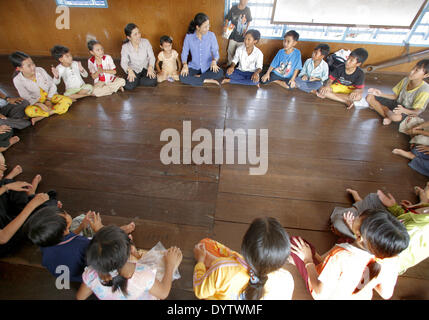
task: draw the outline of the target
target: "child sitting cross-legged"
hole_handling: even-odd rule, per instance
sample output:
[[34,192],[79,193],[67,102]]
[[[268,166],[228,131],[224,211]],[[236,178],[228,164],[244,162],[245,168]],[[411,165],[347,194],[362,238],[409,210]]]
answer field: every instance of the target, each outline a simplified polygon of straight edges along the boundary
[[408,115],[416,116],[422,113],[426,108],[429,101],[429,84],[425,82],[425,79],[429,77],[429,58],[418,62],[410,72],[408,76],[402,79],[393,89],[393,94],[387,94],[382,92],[378,89],[372,88],[368,90],[368,95],[366,99],[370,106],[370,108],[375,110],[383,119],[383,125],[389,125],[392,121],[397,122],[401,121]]
[[93,86],[90,84],[86,84],[81,77],[88,77],[88,72],[83,67],[80,61],[74,61],[69,49],[66,47],[60,45],[56,45],[51,50],[52,56],[61,63],[54,69],[53,65],[51,69],[54,76],[54,81],[56,85],[60,84],[62,78],[64,81],[66,90],[64,94],[74,100],[92,95],[93,91]]
[[[103,227],[99,213],[89,211],[77,229],[71,230],[71,226],[73,221],[72,217],[64,210],[60,203],[59,207],[47,207],[39,210],[29,218],[25,226],[25,231],[29,239],[35,244],[41,247],[42,255],[42,265],[48,269],[53,276],[59,276],[61,271],[56,268],[62,265],[68,267],[70,274],[70,280],[76,282],[82,282],[82,274],[86,265],[85,255],[90,241],[87,237],[79,235],[88,225],[95,233]],[[120,228],[128,233],[131,233],[135,227],[134,222]]]
[[368,57],[368,52],[363,48],[357,48],[351,52],[346,62],[346,63],[339,65],[330,73],[328,82],[318,90],[317,96],[324,99],[325,98],[340,102],[346,105],[347,109],[350,109],[354,107],[354,102],[361,101],[364,87],[365,74],[359,67],[365,62]]
[[174,273],[179,266],[182,260],[182,254],[180,249],[176,247],[172,247],[164,253],[165,271],[162,280],[158,281],[156,277],[157,270],[142,263],[138,262],[132,261],[131,256],[135,249],[129,236],[117,226],[107,226],[102,228],[97,232],[89,245],[86,255],[88,266],[82,275],[83,281],[76,296],[78,300],[82,300],[87,299],[93,292],[100,300],[149,300],[164,299],[168,297],[171,287]]
[[227,69],[226,76],[227,78],[222,81],[222,84],[229,83],[233,84],[256,85],[259,87],[260,72],[262,71],[263,63],[263,52],[255,46],[258,42],[260,38],[260,31],[251,29],[246,32],[244,40],[244,45],[239,46],[236,50],[231,66]]
[[193,286],[195,295],[200,299],[217,300],[258,300],[262,299],[271,300],[291,300],[294,288],[293,276],[286,270],[282,268],[289,256],[290,250],[290,243],[288,234],[276,219],[268,217],[254,219],[243,237],[240,254],[211,239],[203,239],[194,247],[194,255],[197,262],[194,268]]
[[323,60],[328,56],[330,51],[330,47],[326,44],[319,44],[314,50],[311,58],[307,59],[301,71],[296,79],[296,87],[299,89],[308,93],[316,93],[317,90],[321,88],[324,82],[328,79],[329,73],[329,65]]

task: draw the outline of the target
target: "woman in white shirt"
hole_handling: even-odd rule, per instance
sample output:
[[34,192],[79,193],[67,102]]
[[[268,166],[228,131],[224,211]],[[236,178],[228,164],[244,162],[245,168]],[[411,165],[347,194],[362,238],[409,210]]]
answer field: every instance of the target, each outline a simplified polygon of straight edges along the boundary
[[120,64],[127,75],[126,82],[124,89],[127,90],[132,90],[140,85],[153,87],[157,85],[157,78],[154,70],[155,60],[156,60],[150,42],[146,39],[142,38],[138,27],[134,23],[130,23],[125,27],[124,31],[127,38],[125,43],[122,45],[121,56],[121,60]]

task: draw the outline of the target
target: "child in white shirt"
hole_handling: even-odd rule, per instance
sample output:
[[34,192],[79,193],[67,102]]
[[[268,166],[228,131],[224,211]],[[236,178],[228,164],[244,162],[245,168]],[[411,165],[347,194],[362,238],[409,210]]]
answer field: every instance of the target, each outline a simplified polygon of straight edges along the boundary
[[92,56],[88,60],[88,68],[91,75],[94,80],[94,90],[93,94],[98,97],[109,95],[119,90],[124,91],[125,82],[124,78],[116,77],[116,67],[112,58],[110,55],[105,55],[103,46],[96,40],[90,40],[87,44],[89,51]]
[[88,96],[91,96],[93,91],[93,86],[84,82],[82,76],[87,78],[88,74],[86,70],[85,70],[80,62],[73,61],[73,58],[68,48],[60,45],[56,45],[51,49],[51,53],[54,58],[61,63],[56,67],[57,68],[52,67],[52,72],[54,76],[54,82],[57,86],[61,82],[61,78],[63,78],[65,85],[65,91],[64,95],[69,97],[74,100]]
[[[237,48],[231,65],[227,70],[226,74],[227,78],[222,81],[222,84],[227,83],[249,85],[256,85],[259,87],[260,72],[262,71],[263,63],[263,52],[255,46],[260,38],[260,31],[251,29],[246,32],[244,40],[244,44]],[[235,68],[238,63],[238,67],[236,70]]]

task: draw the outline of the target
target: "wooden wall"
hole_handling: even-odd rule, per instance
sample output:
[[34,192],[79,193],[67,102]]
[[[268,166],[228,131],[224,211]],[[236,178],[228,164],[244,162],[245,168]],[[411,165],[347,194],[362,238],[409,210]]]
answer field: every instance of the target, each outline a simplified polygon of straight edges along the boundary
[[[221,37],[224,11],[224,0],[108,0],[109,8],[103,9],[70,8],[70,30],[58,30],[55,26],[56,19],[60,14],[55,13],[56,5],[55,0],[30,0],[8,1],[1,0],[0,5],[0,54],[8,54],[16,50],[21,50],[32,55],[50,55],[49,50],[54,44],[62,44],[68,46],[74,55],[83,57],[87,56],[86,39],[89,34],[94,36],[103,43],[106,52],[119,59],[121,44],[125,38],[123,29],[128,22],[135,22],[140,28],[144,37],[149,39],[156,55],[159,51],[159,37],[166,34],[173,36],[175,49],[180,53],[188,25],[196,13],[203,12],[210,16],[211,30],[217,34],[220,48],[221,62],[225,61],[227,41]],[[405,53],[405,48],[400,46],[365,45],[370,54],[366,64],[375,64],[398,57]],[[282,46],[282,40],[261,40],[259,45],[265,56],[264,62],[269,63],[276,53]],[[297,46],[301,51],[304,59],[308,58],[317,42],[299,42]],[[408,72],[414,62],[382,70],[392,72]],[[343,48],[352,49],[362,46],[353,44],[329,43],[333,51]],[[426,48],[412,47],[409,52],[421,51]]]

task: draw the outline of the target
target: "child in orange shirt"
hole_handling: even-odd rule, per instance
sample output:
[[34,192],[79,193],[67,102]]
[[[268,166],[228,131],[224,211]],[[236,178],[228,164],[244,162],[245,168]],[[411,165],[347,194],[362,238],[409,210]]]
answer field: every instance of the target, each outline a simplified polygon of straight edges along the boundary
[[356,237],[355,242],[338,244],[333,247],[323,258],[316,253],[314,247],[299,237],[291,239],[292,247],[292,258],[314,299],[335,300],[350,299],[371,300],[374,288],[383,299],[389,299],[392,295],[397,280],[399,268],[398,254],[409,246],[409,236],[404,226],[386,210],[367,210],[355,218],[352,212],[344,214],[345,222]]

